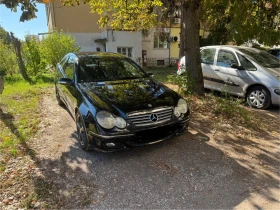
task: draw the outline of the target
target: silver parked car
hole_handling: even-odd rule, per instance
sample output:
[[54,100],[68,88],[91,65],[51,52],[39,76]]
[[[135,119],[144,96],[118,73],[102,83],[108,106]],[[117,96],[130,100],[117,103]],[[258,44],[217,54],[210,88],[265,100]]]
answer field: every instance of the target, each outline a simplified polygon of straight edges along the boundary
[[[254,48],[231,46],[209,46],[207,47],[202,47],[200,52],[201,54],[201,62],[205,88],[220,91],[228,91],[230,94],[246,98],[251,107],[259,109],[267,109],[271,104],[278,105],[280,104],[280,64],[279,59],[263,51]],[[182,74],[185,70],[184,66],[185,62],[185,56],[179,61],[177,75]]]

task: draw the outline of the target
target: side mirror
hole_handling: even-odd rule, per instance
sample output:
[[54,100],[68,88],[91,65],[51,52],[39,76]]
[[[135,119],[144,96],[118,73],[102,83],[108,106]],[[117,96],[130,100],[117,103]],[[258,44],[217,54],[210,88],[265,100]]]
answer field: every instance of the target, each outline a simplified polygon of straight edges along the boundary
[[152,73],[148,73],[148,76],[153,77],[155,75]]
[[236,63],[232,63],[231,65],[231,69],[232,68],[240,70],[244,70],[242,66],[237,65]]
[[71,86],[73,84],[73,80],[68,78],[60,78],[58,81],[58,83],[62,85],[66,85]]

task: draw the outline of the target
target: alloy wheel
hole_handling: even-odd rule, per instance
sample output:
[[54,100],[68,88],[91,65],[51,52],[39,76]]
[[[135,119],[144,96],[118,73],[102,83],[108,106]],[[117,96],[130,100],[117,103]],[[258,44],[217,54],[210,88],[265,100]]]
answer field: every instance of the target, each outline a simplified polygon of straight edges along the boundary
[[80,116],[78,116],[77,123],[76,122],[77,126],[78,135],[81,146],[85,146],[86,138],[85,130],[83,124],[83,123]]
[[266,98],[265,94],[261,91],[259,90],[255,90],[251,92],[248,98],[249,98],[250,103],[255,106],[259,108],[263,106],[265,102]]

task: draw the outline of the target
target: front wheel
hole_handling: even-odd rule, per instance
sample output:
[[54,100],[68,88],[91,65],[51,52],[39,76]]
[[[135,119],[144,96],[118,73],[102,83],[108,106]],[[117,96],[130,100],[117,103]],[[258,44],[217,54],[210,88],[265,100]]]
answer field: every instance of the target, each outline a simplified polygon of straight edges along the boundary
[[247,101],[250,106],[257,109],[267,109],[271,104],[271,99],[269,91],[264,87],[262,86],[257,86],[250,89],[249,90],[247,94]]
[[84,121],[81,115],[79,114],[81,113],[77,113],[76,116],[76,124],[78,136],[78,139],[80,147],[84,150],[87,151],[89,150],[89,142],[87,134],[87,131],[85,126]]

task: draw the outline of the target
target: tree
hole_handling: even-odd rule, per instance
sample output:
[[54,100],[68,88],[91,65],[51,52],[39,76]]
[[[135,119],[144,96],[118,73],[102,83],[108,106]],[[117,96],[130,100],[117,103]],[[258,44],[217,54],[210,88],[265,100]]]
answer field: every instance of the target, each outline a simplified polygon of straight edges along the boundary
[[257,39],[261,43],[268,45],[276,45],[280,44],[279,34],[280,20],[280,2],[277,0],[254,0],[256,1],[247,0],[243,1],[203,0],[202,3],[200,20],[204,23],[204,28],[211,32],[211,33],[207,41],[211,44],[223,44],[229,41],[232,41],[238,45],[252,39]]
[[26,72],[26,68],[23,61],[22,57],[21,44],[20,40],[18,38],[14,37],[13,33],[11,32],[10,34],[15,53],[17,58],[17,62],[18,64],[19,70],[21,74],[24,79],[25,80],[30,82],[30,80]]
[[8,8],[15,12],[16,12],[19,6],[22,12],[20,19],[21,22],[32,19],[37,17],[35,13],[39,10],[36,9],[36,3],[42,3],[45,1],[43,0],[20,0],[22,1],[16,0],[2,0],[1,2],[0,0],[0,4],[3,4]]
[[17,73],[17,63],[16,56],[12,47],[10,44],[5,44],[4,39],[1,39],[0,37],[0,75],[5,75],[7,74],[11,76],[16,73]]
[[75,39],[71,36],[64,33],[60,33],[56,31],[54,33],[50,34],[43,38],[40,44],[40,50],[42,58],[46,60],[45,61],[48,65],[52,65],[54,68],[56,65],[67,53],[72,52],[76,52],[80,49],[75,44]]
[[199,38],[200,22],[199,15],[201,0],[186,0],[181,3],[182,16],[182,20],[183,24],[181,25],[181,29],[180,40],[184,40],[181,46],[180,42],[180,48],[182,48],[183,55],[185,56],[185,67],[190,81],[192,85],[192,90],[190,91],[196,93],[199,95],[204,96],[204,86],[203,79],[202,70],[200,62],[200,51]]
[[[200,95],[204,94],[202,73],[199,56],[199,32],[200,20],[208,25],[207,30],[218,30],[222,29],[225,33],[224,40],[232,41],[238,44],[256,38],[262,43],[270,45],[280,43],[279,35],[280,5],[279,0],[194,0],[176,0],[174,1],[181,4],[181,35],[180,52],[186,55],[186,67],[188,73],[194,84],[193,90]],[[111,28],[121,30],[136,30],[147,29],[156,25],[158,14],[154,11],[162,11],[163,2],[168,9],[168,2],[173,2],[170,0],[82,0],[61,0],[65,4],[74,5],[74,3],[78,4],[82,2],[91,5],[92,12],[100,14],[99,22],[101,26],[109,25]],[[21,3],[16,3],[18,0],[13,0],[14,6],[8,8],[14,8]],[[54,0],[41,0],[47,3]],[[4,0],[5,6],[10,1]],[[32,0],[27,0],[23,2],[30,2]],[[34,0],[31,2],[40,2]]]
[[25,65],[26,66],[28,75],[36,76],[39,72],[41,68],[41,60],[39,43],[35,40],[37,39],[27,36],[26,35],[25,41],[23,44],[22,50],[23,58]]
[[11,44],[12,42],[11,43],[11,38],[9,34],[9,32],[7,32],[0,24],[0,39],[2,39],[2,41],[6,44]]

